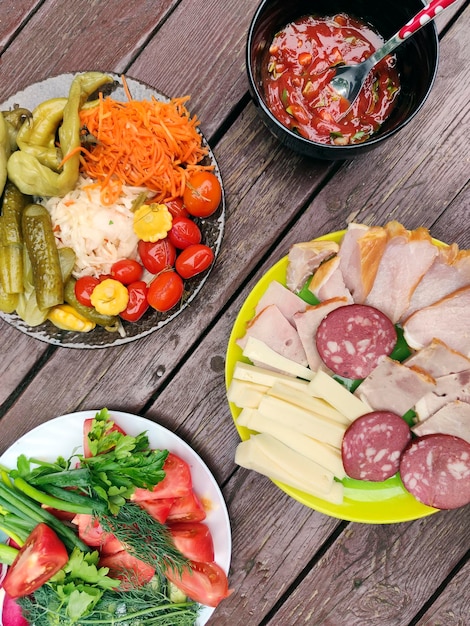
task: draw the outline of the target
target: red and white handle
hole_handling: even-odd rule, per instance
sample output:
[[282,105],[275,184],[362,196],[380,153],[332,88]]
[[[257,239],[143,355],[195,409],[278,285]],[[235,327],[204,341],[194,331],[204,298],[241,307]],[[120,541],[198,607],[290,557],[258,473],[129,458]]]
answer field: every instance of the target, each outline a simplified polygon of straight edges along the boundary
[[399,39],[404,39],[413,34],[428,22],[432,20],[440,12],[458,0],[433,0],[406,24],[402,27],[398,33]]

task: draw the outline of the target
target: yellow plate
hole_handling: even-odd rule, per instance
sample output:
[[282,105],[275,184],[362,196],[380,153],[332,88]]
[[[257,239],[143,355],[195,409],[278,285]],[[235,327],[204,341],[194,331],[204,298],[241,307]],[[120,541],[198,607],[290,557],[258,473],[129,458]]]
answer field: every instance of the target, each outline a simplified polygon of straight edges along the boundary
[[[400,477],[396,475],[386,481],[378,483],[354,480],[347,478],[342,481],[345,487],[345,496],[343,504],[336,505],[310,495],[277,481],[273,481],[279,488],[299,502],[322,513],[345,520],[364,523],[394,523],[415,520],[429,515],[438,511],[417,501],[403,486]],[[230,384],[237,361],[249,362],[242,354],[240,347],[236,344],[236,340],[244,335],[247,322],[253,317],[256,305],[271,282],[275,280],[285,285],[288,259],[284,257],[266,272],[253,289],[244,303],[235,321],[229,340],[226,358],[226,387]],[[248,439],[251,431],[244,427],[238,426],[236,420],[241,410],[232,403],[229,404],[235,425],[242,440]],[[344,229],[318,238],[319,239],[340,242],[345,232]]]

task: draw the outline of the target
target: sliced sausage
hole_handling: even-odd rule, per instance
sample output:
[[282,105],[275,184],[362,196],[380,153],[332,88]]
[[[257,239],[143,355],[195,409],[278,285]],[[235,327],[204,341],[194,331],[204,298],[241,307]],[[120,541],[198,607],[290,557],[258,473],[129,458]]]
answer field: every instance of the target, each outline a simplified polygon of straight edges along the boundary
[[317,349],[323,361],[332,371],[341,376],[353,379],[363,379],[375,368],[380,358],[391,354],[397,341],[397,335],[394,325],[388,317],[376,308],[355,303],[338,308],[326,315],[320,324],[316,336]]
[[429,506],[441,509],[453,509],[470,503],[470,444],[461,438],[446,434],[429,434],[415,439],[403,454],[400,465],[400,474],[405,487],[417,500]]
[[342,458],[345,471],[349,477],[362,480],[377,481],[382,481],[396,474],[399,469],[401,456],[411,439],[411,433],[408,424],[397,414],[386,411],[374,411],[357,418],[348,428],[343,436],[342,447]]

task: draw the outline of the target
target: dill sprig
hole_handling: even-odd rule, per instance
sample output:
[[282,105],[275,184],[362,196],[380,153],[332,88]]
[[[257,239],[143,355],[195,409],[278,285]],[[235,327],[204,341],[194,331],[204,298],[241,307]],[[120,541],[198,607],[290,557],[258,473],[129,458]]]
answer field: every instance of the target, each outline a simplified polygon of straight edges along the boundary
[[114,516],[100,514],[96,515],[104,531],[112,533],[125,547],[131,553],[136,557],[155,568],[159,574],[164,575],[168,568],[181,574],[185,567],[189,565],[189,562],[174,545],[169,528],[152,517],[136,503],[128,502],[120,508],[119,513]]
[[61,604],[54,592],[48,585],[44,585],[33,594],[17,600],[29,622],[37,626],[95,626],[108,624],[118,626],[193,626],[201,607],[198,603],[190,601],[179,603],[171,603],[163,589],[151,583],[125,592],[113,591],[106,591],[88,615],[72,621],[67,614],[66,607]]

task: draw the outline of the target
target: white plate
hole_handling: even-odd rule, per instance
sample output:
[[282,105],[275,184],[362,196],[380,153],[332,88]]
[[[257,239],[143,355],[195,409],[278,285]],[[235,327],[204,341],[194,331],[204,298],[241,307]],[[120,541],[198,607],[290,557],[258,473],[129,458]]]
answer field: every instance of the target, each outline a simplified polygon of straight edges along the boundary
[[[130,435],[135,436],[146,430],[151,448],[160,449],[167,449],[184,459],[190,466],[194,490],[207,506],[207,516],[205,521],[211,532],[214,544],[215,560],[228,574],[231,556],[231,531],[228,513],[223,496],[215,479],[206,465],[194,450],[178,436],[160,425],[141,417],[132,414],[116,411],[110,411],[111,418]],[[58,417],[40,425],[24,435],[7,449],[0,458],[0,463],[9,468],[16,467],[16,460],[20,454],[53,461],[59,456],[67,457],[82,450],[83,423],[86,418],[94,417],[97,411],[82,411]],[[196,622],[196,626],[204,626],[215,609],[204,606]]]

